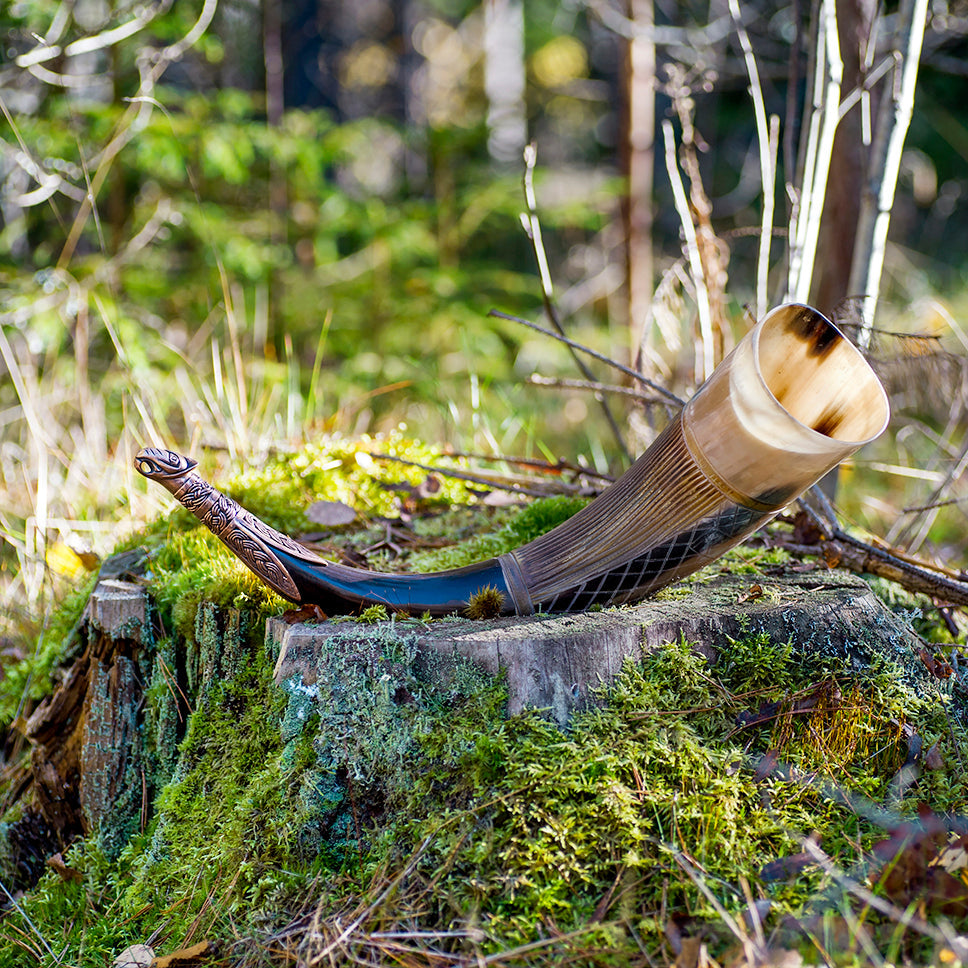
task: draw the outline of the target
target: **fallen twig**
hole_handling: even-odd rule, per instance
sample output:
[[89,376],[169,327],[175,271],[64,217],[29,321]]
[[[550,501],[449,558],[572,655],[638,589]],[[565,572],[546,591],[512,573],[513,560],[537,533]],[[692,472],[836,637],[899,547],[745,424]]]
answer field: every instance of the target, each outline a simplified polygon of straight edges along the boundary
[[372,458],[379,460],[384,460],[418,468],[427,472],[488,487],[534,497],[547,497],[553,494],[561,494],[589,496],[594,493],[594,489],[577,485],[572,485],[562,481],[556,481],[553,488],[541,488],[534,486],[534,482],[495,478],[485,474],[476,474],[451,468],[429,465],[388,454],[372,453]]
[[968,582],[954,576],[950,571],[937,569],[928,562],[919,561],[847,534],[838,524],[828,501],[816,487],[807,493],[820,504],[820,511],[802,498],[799,503],[820,532],[820,541],[805,548],[824,558],[830,567],[842,566],[859,573],[865,573],[888,579],[915,593],[927,595],[940,605],[968,606]]
[[533,458],[502,455],[492,455],[473,452],[454,451],[447,453],[448,457],[513,464],[555,474],[568,472],[583,476],[597,479],[610,484],[615,480],[614,476],[561,458],[554,462]]

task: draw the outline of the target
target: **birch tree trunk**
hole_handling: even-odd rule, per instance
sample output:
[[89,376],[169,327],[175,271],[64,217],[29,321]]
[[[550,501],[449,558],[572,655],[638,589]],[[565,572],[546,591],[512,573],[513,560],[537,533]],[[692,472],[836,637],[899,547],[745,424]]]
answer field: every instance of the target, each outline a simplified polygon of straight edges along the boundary
[[903,147],[913,111],[916,83],[928,11],[928,0],[901,0],[894,43],[896,70],[893,96],[883,96],[871,157],[867,181],[862,195],[856,246],[850,277],[850,292],[863,296],[859,342],[863,349],[869,345],[879,293],[888,231]]
[[527,124],[525,102],[524,0],[484,0],[485,24],[485,91],[487,100],[488,152],[497,161],[519,163],[527,140]]
[[651,307],[654,274],[652,241],[655,115],[655,78],[656,52],[652,32],[654,24],[653,0],[629,0],[628,15],[638,32],[626,43],[626,106],[624,150],[628,182],[625,204],[626,238],[626,261],[629,322],[633,351],[641,351]]

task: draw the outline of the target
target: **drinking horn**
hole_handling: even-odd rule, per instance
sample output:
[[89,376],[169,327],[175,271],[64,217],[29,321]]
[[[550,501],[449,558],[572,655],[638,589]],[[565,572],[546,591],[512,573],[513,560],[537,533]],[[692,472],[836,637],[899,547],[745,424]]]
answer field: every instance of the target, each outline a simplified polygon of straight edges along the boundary
[[502,594],[504,614],[582,610],[590,606],[633,602],[706,565],[751,534],[851,453],[878,436],[888,424],[889,406],[883,387],[861,353],[821,313],[804,305],[784,305],[772,311],[740,341],[693,397],[622,477],[565,523],[518,549],[473,565],[434,574],[383,574],[329,562],[259,520],[194,473],[195,461],[164,449],[146,448],[135,457],[139,472],[163,485],[270,587],[296,604],[315,604],[328,614],[351,612],[376,602],[407,613],[441,615],[465,610],[471,597],[489,586]]

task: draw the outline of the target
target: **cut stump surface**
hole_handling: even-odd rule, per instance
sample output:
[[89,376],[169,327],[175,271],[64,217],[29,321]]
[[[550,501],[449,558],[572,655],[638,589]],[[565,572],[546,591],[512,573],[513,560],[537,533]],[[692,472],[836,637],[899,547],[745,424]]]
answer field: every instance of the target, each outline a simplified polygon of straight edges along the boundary
[[[636,659],[682,636],[712,660],[734,640],[766,633],[774,643],[790,643],[800,655],[835,655],[861,669],[879,655],[896,661],[920,675],[916,658],[917,639],[908,627],[879,600],[865,581],[847,572],[831,571],[753,581],[750,576],[724,574],[694,583],[638,605],[587,613],[507,618],[485,621],[459,619],[436,621],[428,625],[402,620],[409,630],[416,626],[419,652],[431,674],[446,675],[458,655],[492,675],[506,669],[509,713],[515,714],[527,707],[543,708],[561,725],[593,699],[595,689],[612,681],[627,657]],[[346,623],[290,624],[278,617],[268,621],[267,636],[280,652],[274,676],[279,684],[298,678],[309,687],[326,671],[319,666],[323,643],[339,630],[346,630]],[[377,637],[376,626],[359,625],[354,629],[358,638]]]

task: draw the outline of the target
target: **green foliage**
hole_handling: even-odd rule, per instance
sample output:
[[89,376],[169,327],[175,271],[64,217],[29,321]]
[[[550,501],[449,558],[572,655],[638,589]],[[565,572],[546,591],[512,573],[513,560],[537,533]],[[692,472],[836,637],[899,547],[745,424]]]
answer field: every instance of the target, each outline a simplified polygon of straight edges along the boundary
[[119,885],[131,875],[126,860],[119,862],[109,861],[93,842],[83,840],[76,843],[64,858],[69,867],[82,876],[78,879],[64,879],[52,870],[47,871],[36,886],[0,924],[0,968],[21,968],[26,964],[52,966],[57,964],[65,947],[78,953],[74,963],[100,967],[131,944],[140,942],[144,936],[139,928],[112,914],[117,911]]
[[[447,195],[397,190],[384,197],[346,188],[335,178],[371,161],[375,141],[404,138],[391,123],[370,118],[338,125],[320,111],[290,111],[278,128],[267,128],[260,99],[239,90],[208,91],[202,96],[160,86],[154,93],[157,106],[118,155],[110,177],[115,195],[98,200],[111,211],[86,222],[70,268],[93,308],[85,349],[94,389],[105,398],[108,431],[121,434],[123,395],[152,388],[152,420],[177,434],[190,418],[178,393],[161,389],[187,366],[211,381],[209,346],[193,342],[202,322],[218,348],[237,340],[249,362],[246,378],[250,407],[283,376],[295,376],[301,397],[299,418],[307,422],[366,411],[377,417],[407,411],[423,423],[429,415],[449,430],[448,402],[466,400],[468,380],[507,380],[524,336],[510,323],[486,317],[493,306],[529,314],[539,307],[535,275],[517,215],[521,204],[518,178],[495,175],[486,165],[469,159],[456,181],[430,183]],[[65,278],[53,268],[65,239],[53,211],[30,208],[31,232],[44,241],[30,249],[30,265],[21,266],[12,246],[18,238],[11,230],[0,236],[0,265],[11,308],[29,308],[42,281],[51,308],[31,314],[32,346],[38,368],[59,370],[66,386],[73,362],[64,321],[72,297]],[[96,152],[116,126],[126,126],[128,105],[92,102],[73,106],[68,124],[52,100],[49,111],[16,117],[17,135],[34,153],[81,172],[85,155]],[[607,192],[593,205],[542,208],[550,245],[559,222],[575,233],[603,227]],[[160,215],[164,217],[135,259],[119,258],[119,247]],[[272,301],[267,333],[259,334],[252,304],[268,291],[287,294]],[[266,206],[273,177],[286,185],[287,206],[281,213]],[[316,394],[308,393],[312,371],[322,363]],[[446,146],[438,162],[449,167]]]
[[[315,500],[341,501],[351,505],[364,515],[391,515],[397,512],[395,491],[388,485],[399,484],[419,485],[427,479],[428,470],[405,463],[436,466],[444,455],[443,448],[413,438],[397,429],[382,435],[351,440],[337,435],[322,441],[308,443],[295,454],[279,462],[278,469],[295,481]],[[472,500],[472,492],[464,482],[443,475],[439,479],[440,489],[434,496],[433,504],[441,509]],[[460,468],[462,463],[448,459],[446,464]],[[383,454],[391,460],[379,459]]]
[[283,600],[272,592],[204,527],[196,527],[191,531],[175,533],[151,558],[152,579],[157,590],[154,600],[163,627],[172,629],[188,643],[195,644],[195,627],[198,607],[207,601],[218,606],[251,610],[258,618],[279,611]]

